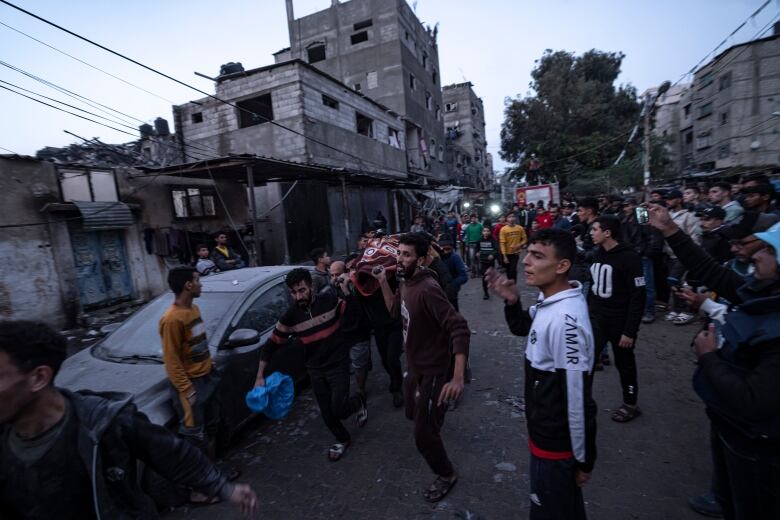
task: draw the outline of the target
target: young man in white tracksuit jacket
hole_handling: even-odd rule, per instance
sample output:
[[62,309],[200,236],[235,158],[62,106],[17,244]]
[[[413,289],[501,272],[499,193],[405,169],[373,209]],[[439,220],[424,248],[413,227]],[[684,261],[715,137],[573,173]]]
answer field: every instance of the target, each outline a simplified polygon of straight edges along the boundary
[[540,288],[539,303],[523,311],[516,284],[494,270],[489,271],[488,278],[491,289],[506,300],[505,317],[512,333],[528,337],[525,358],[525,411],[528,428],[530,455],[530,520],[578,520],[586,518],[582,489],[588,480],[595,463],[596,405],[591,396],[594,341],[586,302],[579,282],[566,279],[576,255],[576,243],[569,232],[553,228],[538,231],[531,239],[523,265],[526,284]]

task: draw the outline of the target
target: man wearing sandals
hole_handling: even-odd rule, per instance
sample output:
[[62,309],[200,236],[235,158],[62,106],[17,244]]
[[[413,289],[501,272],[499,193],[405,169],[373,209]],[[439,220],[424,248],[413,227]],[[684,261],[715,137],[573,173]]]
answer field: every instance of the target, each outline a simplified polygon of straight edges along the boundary
[[404,381],[407,418],[415,422],[414,436],[417,448],[437,477],[431,486],[423,491],[423,497],[429,502],[438,502],[448,494],[457,481],[458,477],[444,447],[440,432],[449,403],[458,399],[463,392],[465,371],[470,339],[470,330],[465,319],[455,311],[431,270],[425,267],[430,241],[422,234],[409,233],[400,238],[397,276],[401,281],[398,292],[393,294],[382,268],[376,268],[373,273],[380,285],[385,302],[392,315],[402,316],[404,344],[407,360],[408,373]]
[[594,345],[587,307],[580,282],[567,280],[568,274],[576,256],[576,242],[568,231],[552,228],[538,231],[530,239],[528,251],[523,263],[526,284],[540,288],[539,302],[526,311],[522,308],[516,283],[494,269],[489,270],[487,276],[490,287],[499,296],[505,298],[505,316],[512,334],[528,337],[525,354],[525,409],[530,453],[530,520],[581,520],[586,518],[582,489],[587,482],[595,463],[596,405],[591,396]]
[[634,348],[645,305],[646,291],[641,257],[627,244],[621,244],[615,238],[621,236],[621,223],[617,216],[603,214],[594,221],[590,231],[593,243],[597,246],[590,269],[593,280],[588,300],[597,360],[609,342],[612,348],[616,367],[619,373],[623,396],[623,404],[610,416],[617,422],[627,422],[639,416],[641,411],[637,405],[638,394],[637,371]]
[[277,349],[286,345],[293,335],[304,345],[304,360],[310,377],[312,388],[325,424],[336,438],[337,443],[331,446],[328,453],[329,460],[338,461],[351,443],[350,434],[341,422],[357,412],[358,426],[363,427],[367,422],[366,398],[359,393],[349,396],[350,382],[350,345],[342,330],[342,326],[348,328],[359,315],[355,313],[355,303],[354,298],[346,287],[342,287],[343,298],[339,298],[334,291],[315,293],[312,288],[312,278],[310,272],[303,268],[296,268],[288,273],[285,282],[290,290],[294,303],[277,323],[271,336],[261,350],[259,366],[255,386],[265,386],[265,370]]

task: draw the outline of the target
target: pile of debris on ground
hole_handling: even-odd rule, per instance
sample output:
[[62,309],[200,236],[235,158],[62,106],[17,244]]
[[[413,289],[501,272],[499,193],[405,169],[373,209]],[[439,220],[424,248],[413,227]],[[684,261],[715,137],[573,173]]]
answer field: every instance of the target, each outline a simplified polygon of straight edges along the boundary
[[61,331],[68,341],[68,351],[66,355],[70,356],[90,346],[113,330],[147,302],[143,300],[128,301],[117,305],[83,313],[78,317],[79,326],[75,328]]

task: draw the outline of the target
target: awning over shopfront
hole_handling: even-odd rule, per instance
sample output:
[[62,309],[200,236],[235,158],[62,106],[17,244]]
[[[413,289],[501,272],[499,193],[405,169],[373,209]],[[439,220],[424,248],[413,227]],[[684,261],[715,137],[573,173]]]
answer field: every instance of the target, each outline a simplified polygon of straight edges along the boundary
[[94,231],[124,229],[133,225],[133,218],[130,208],[127,204],[116,201],[91,202],[83,201],[74,201],[73,203],[78,209],[82,216],[83,222],[83,229],[86,231]]

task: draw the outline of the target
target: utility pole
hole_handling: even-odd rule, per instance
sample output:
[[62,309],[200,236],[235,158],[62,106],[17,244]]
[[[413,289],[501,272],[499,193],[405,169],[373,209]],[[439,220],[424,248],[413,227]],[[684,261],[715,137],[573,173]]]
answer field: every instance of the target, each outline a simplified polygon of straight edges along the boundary
[[654,104],[655,98],[651,104],[651,100],[652,95],[648,91],[644,101],[644,115],[643,148],[644,149],[643,156],[643,185],[646,191],[650,181],[650,118],[652,110],[652,104]]
[[644,184],[645,192],[649,186],[651,174],[650,169],[651,147],[650,135],[651,129],[651,118],[654,112],[655,104],[659,98],[668,91],[671,86],[670,81],[664,81],[658,88],[656,93],[647,92],[645,98],[644,111],[644,136],[643,140],[644,150],[643,156]]

